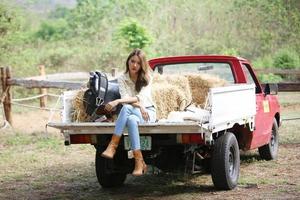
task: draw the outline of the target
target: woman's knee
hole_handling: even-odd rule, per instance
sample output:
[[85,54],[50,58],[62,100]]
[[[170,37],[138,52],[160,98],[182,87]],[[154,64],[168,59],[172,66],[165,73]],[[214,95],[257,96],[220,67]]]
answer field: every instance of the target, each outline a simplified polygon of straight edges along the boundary
[[119,112],[122,113],[129,113],[130,111],[133,107],[132,106],[128,104],[124,104],[122,107],[121,111]]
[[129,104],[124,104],[122,108],[122,110],[129,110],[133,109],[133,106]]
[[130,125],[134,125],[139,123],[140,121],[140,120],[137,116],[133,115],[130,115],[127,120],[127,124]]

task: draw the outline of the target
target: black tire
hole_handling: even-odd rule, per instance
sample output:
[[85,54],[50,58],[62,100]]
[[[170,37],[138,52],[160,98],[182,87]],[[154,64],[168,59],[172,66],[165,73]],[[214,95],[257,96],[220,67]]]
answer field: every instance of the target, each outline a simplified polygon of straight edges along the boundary
[[104,188],[108,188],[115,187],[123,185],[124,182],[126,178],[126,173],[117,172],[116,173],[114,164],[116,157],[114,160],[101,157],[101,152],[102,154],[103,150],[97,150],[96,152],[95,165],[96,173],[99,184]]
[[217,189],[224,190],[228,190],[232,189],[236,187],[238,182],[240,167],[240,156],[238,143],[236,138],[233,133],[228,132],[221,136],[216,140],[213,151],[211,163],[211,174],[214,185]]
[[278,125],[276,119],[274,119],[272,128],[272,132],[271,136],[270,141],[269,143],[263,146],[258,148],[259,153],[262,159],[268,160],[272,160],[277,158],[278,152],[279,138]]

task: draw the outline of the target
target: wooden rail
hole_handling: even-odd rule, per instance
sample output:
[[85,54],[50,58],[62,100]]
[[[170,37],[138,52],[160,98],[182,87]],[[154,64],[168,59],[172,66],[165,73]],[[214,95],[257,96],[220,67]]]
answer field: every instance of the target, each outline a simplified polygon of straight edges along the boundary
[[255,69],[253,70],[259,74],[260,73],[261,73],[265,74],[270,73],[282,75],[289,75],[298,76],[299,78],[300,74],[300,70],[298,69],[286,69],[270,68],[264,68],[262,69]]
[[300,83],[278,83],[278,91],[281,92],[294,92],[298,91],[299,93],[300,89]]
[[83,79],[87,80],[89,76],[89,73],[87,72],[71,72],[67,73],[64,73],[50,74],[43,76],[37,76],[25,78],[25,79],[30,80],[44,80],[42,79],[51,80],[62,80],[60,79],[67,80],[79,80],[77,79],[85,80]]
[[19,79],[8,79],[7,82],[10,85],[20,86],[28,88],[56,88],[69,89],[78,89],[86,86],[86,83],[79,82],[61,81],[57,81],[41,80],[37,80]]
[[[277,83],[278,88],[278,92],[296,92],[300,91],[300,83]],[[266,84],[262,83],[264,84],[261,84],[263,88],[264,88]]]

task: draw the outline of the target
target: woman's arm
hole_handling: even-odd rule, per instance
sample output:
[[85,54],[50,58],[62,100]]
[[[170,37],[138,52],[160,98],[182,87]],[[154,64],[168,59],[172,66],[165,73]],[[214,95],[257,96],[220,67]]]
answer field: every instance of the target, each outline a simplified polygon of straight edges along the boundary
[[124,97],[126,98],[117,99],[108,103],[107,105],[106,103],[105,110],[109,112],[114,108],[121,103],[136,104],[138,104],[138,99],[139,101],[138,97]]
[[141,103],[142,102],[138,102],[136,103],[132,103],[131,105],[135,107],[139,108],[142,116],[145,121],[149,121],[150,119],[149,115],[145,108]]

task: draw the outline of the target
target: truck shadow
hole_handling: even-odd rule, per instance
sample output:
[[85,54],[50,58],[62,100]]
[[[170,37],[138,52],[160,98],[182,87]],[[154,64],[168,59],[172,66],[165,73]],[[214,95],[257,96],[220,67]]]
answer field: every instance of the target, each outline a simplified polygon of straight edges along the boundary
[[195,193],[199,194],[200,193],[208,195],[215,191],[209,175],[202,175],[205,177],[192,177],[189,179],[177,174],[164,174],[164,173],[156,175],[152,174],[147,174],[140,177],[133,177],[132,175],[128,175],[124,185],[116,188],[103,188],[98,184],[95,172],[93,167],[93,163],[83,164],[71,165],[63,165],[59,164],[50,167],[46,167],[30,170],[30,176],[28,176],[28,172],[18,175],[17,180],[5,180],[0,183],[0,199],[25,199],[52,199],[134,199],[148,199],[164,197],[168,198],[174,195],[188,194]]
[[207,177],[204,177],[204,181],[201,181],[201,177],[195,176],[188,178],[181,175],[175,174],[165,174],[153,175],[149,174],[142,177],[133,177],[130,175],[127,176],[127,180],[123,186],[116,188],[109,188],[111,189],[102,188],[101,191],[106,192],[115,197],[118,197],[121,193],[123,197],[127,197],[128,199],[140,197],[154,197],[158,198],[160,197],[171,196],[179,194],[204,193],[211,193],[216,191],[211,181],[207,181]]
[[240,157],[241,165],[246,164],[248,164],[262,160],[262,159],[258,153],[259,152],[247,152],[241,151],[240,153]]

